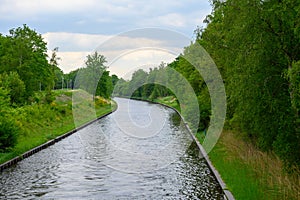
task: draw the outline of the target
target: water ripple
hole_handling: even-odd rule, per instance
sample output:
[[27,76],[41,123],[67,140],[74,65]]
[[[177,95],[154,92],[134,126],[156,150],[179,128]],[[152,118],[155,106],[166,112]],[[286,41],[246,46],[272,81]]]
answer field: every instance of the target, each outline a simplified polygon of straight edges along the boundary
[[[223,199],[222,190],[213,176],[204,159],[198,157],[199,153],[196,145],[191,139],[186,129],[182,126],[176,113],[170,109],[157,105],[134,101],[130,101],[131,120],[136,120],[134,123],[139,125],[138,131],[147,126],[151,133],[151,123],[156,122],[151,117],[155,116],[164,117],[163,126],[152,129],[157,132],[146,137],[135,137],[124,132],[114,117],[118,114],[108,116],[72,135],[58,143],[33,155],[14,166],[1,172],[0,181],[0,199]],[[123,119],[125,113],[119,113],[118,120],[125,122],[130,126],[128,119]],[[117,99],[120,108],[126,102],[121,99]],[[131,131],[136,130],[131,127]]]

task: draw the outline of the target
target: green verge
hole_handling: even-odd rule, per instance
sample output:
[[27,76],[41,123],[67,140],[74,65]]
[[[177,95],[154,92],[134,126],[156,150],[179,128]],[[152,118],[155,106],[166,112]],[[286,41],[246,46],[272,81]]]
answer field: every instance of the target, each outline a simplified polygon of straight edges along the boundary
[[[236,134],[232,131],[223,131],[217,143],[209,154],[209,157],[214,166],[220,174],[227,187],[232,193],[237,200],[258,199],[299,199],[300,194],[299,185],[299,170],[290,175],[284,172],[283,164],[274,154],[270,153],[262,152],[255,147],[249,142],[245,142],[238,132]],[[165,104],[177,109],[180,107],[175,100],[169,101],[175,97],[164,97],[154,100],[157,102]],[[198,132],[195,137],[202,143],[205,137],[204,132]]]
[[258,177],[255,177],[255,174],[251,167],[244,163],[238,156],[230,154],[227,148],[229,148],[223,142],[223,138],[220,138],[218,142],[215,146],[213,150],[209,153],[209,157],[211,161],[220,174],[223,180],[236,199],[266,199],[263,191],[267,189],[267,187],[259,183]]
[[[17,144],[7,152],[0,152],[0,164],[1,164],[34,148],[69,131],[73,130],[75,127],[72,110],[72,96],[73,92],[77,92],[79,91],[63,90],[55,90],[53,93],[55,100],[50,104],[43,101],[43,93],[38,94],[36,98],[38,103],[23,106],[15,109],[14,111],[14,115],[21,130],[17,140]],[[85,98],[84,105],[77,105],[83,107],[83,109],[89,109],[92,111],[96,111],[96,116],[92,114],[90,115],[83,115],[79,122],[82,125],[98,117],[105,115],[115,109],[117,105],[112,101],[101,98],[97,98],[94,103],[91,98]]]
[[177,101],[175,97],[173,96],[168,96],[166,97],[162,97],[152,100],[155,102],[164,104],[174,108],[180,112],[181,108],[180,110],[180,106]]

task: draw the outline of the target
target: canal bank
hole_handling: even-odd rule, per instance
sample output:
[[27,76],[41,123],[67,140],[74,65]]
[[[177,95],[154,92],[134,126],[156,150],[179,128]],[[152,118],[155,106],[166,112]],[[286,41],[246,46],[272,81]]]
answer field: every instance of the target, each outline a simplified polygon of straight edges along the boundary
[[85,123],[78,127],[74,129],[61,134],[53,139],[51,139],[42,144],[35,147],[25,152],[20,155],[16,156],[13,158],[1,164],[0,165],[0,172],[5,169],[13,165],[14,165],[20,161],[40,151],[52,145],[69,136],[100,119],[101,119],[112,113],[117,109],[117,105],[116,103],[112,101],[111,108],[113,108],[109,110],[112,110],[108,112],[105,110],[97,109],[102,112],[100,113],[104,112],[104,114],[102,114],[96,118],[90,121]]
[[222,179],[219,172],[217,171],[210,160],[208,155],[205,150],[202,146],[199,141],[192,132],[187,122],[185,122],[184,118],[179,111],[175,108],[166,104],[161,102],[153,101],[145,99],[135,98],[131,97],[130,99],[138,100],[139,101],[143,101],[156,104],[162,105],[167,107],[173,110],[180,116],[183,121],[186,128],[190,134],[193,139],[196,143],[198,147],[202,157],[204,157],[210,169],[214,175],[220,185],[221,186],[224,193],[226,199],[230,200],[234,200],[235,199],[231,192],[227,187],[225,183]]

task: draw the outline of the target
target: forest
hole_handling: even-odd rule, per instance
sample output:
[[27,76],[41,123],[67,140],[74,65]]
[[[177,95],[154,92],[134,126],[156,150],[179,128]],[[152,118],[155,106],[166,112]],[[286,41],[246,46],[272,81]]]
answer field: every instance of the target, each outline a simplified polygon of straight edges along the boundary
[[[172,72],[165,73],[165,71],[177,70],[189,83],[196,93],[199,104],[200,115],[198,131],[204,130],[209,126],[211,113],[210,96],[206,83],[193,64],[203,65],[202,57],[196,50],[199,44],[206,50],[213,59],[222,76],[226,91],[227,100],[226,129],[234,130],[248,141],[263,151],[275,152],[285,164],[288,169],[300,165],[300,121],[299,117],[300,103],[300,2],[292,0],[277,1],[273,0],[264,1],[258,0],[230,0],[224,1],[212,0],[213,12],[205,18],[206,28],[198,27],[195,31],[196,39],[172,62],[168,64],[163,63],[158,67],[147,71],[139,70],[134,73],[130,81],[121,79],[113,91],[116,96],[129,96],[152,100],[158,97],[173,96],[175,92],[164,86],[173,84],[178,80]],[[167,74],[166,84],[153,84],[153,79],[160,83],[160,74]],[[187,60],[191,57],[196,61],[192,64]],[[142,85],[132,91],[134,85]],[[182,93],[186,89],[182,86]]]

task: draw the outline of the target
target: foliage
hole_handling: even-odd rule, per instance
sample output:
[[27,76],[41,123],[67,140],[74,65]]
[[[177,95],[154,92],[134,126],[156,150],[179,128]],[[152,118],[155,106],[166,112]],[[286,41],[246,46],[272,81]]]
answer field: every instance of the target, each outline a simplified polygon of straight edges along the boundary
[[[200,123],[197,130],[204,130],[209,126],[211,113],[210,95],[205,81],[193,65],[197,65],[209,71],[209,64],[202,60],[201,52],[196,49],[197,45],[202,45],[214,60],[223,78],[225,85],[228,105],[227,114],[227,123],[231,128],[239,130],[242,135],[264,151],[274,151],[288,165],[300,165],[300,121],[299,117],[300,101],[300,20],[300,1],[290,0],[277,1],[273,0],[264,1],[256,0],[251,1],[243,0],[211,1],[214,11],[204,19],[207,24],[206,29],[198,28],[195,32],[197,39],[184,49],[183,54],[178,56],[173,62],[167,65],[152,69],[148,72],[141,70],[134,72],[130,81],[120,80],[115,88],[114,95],[142,98],[151,100],[177,93],[185,97],[188,96],[185,87],[178,83],[185,78],[192,87],[198,99],[200,114]],[[195,113],[195,107],[189,107],[184,110],[190,113]],[[190,121],[194,123],[196,117],[189,113]],[[169,90],[172,85],[178,86],[175,90]],[[181,74],[178,77],[172,69]],[[186,103],[180,102],[182,107]],[[162,78],[166,74],[166,79]]]
[[[86,67],[87,68],[82,68],[76,71],[72,72],[68,75],[66,76],[71,76],[74,84],[74,87],[82,89],[88,92],[93,95],[93,99],[96,96],[101,96],[109,99],[113,90],[113,85],[118,79],[116,75],[115,74],[113,79],[110,75],[109,77],[109,71],[107,71],[107,66],[105,66],[106,61],[107,62],[105,57],[96,51],[92,54],[87,56],[87,59],[85,63]],[[76,79],[76,81],[73,80]]]
[[[55,100],[49,104],[45,102],[46,92],[39,92],[35,95],[39,102],[21,106],[8,110],[9,104],[9,98],[5,95],[8,91],[4,91],[4,95],[2,95],[4,89],[0,89],[0,103],[1,103],[4,97],[7,103],[0,104],[0,113],[2,117],[4,112],[6,117],[3,121],[1,116],[0,119],[1,124],[5,120],[5,124],[13,124],[10,122],[17,123],[12,127],[18,128],[17,141],[13,147],[6,148],[5,152],[0,152],[0,164],[31,149],[46,142],[75,128],[72,107],[72,93],[77,91],[63,90],[56,90],[51,93]],[[92,101],[86,100],[87,105],[85,108],[96,111],[97,116],[99,116],[108,113],[112,108],[109,101],[101,98],[102,104],[94,107]],[[97,117],[91,113],[93,112],[87,112],[82,114],[81,125]]]
[[255,0],[251,1],[243,0],[235,0],[219,1],[212,1],[213,11],[205,20],[208,24],[206,29],[197,31],[197,41],[204,46],[213,58],[223,76],[228,100],[228,120],[233,128],[239,129],[259,147],[264,150],[274,150],[287,163],[300,165],[300,145],[298,105],[299,78],[300,42],[300,27],[299,18],[300,2],[292,0],[274,1],[276,0],[263,1]]
[[10,105],[10,99],[8,95],[9,92],[1,87],[0,88],[0,151],[7,151],[7,150],[15,145],[17,141],[17,136],[20,130],[15,120],[12,116]]
[[23,24],[23,27],[19,27],[15,29],[11,29],[8,36],[0,36],[0,73],[16,71],[20,78],[24,82],[26,90],[25,95],[26,99],[32,95],[36,91],[43,89],[47,89],[52,88],[54,75],[50,65],[47,59],[47,51],[46,44],[43,40],[42,36],[35,31],[31,29],[27,26]]
[[0,151],[7,151],[8,148],[11,148],[16,145],[18,133],[19,133],[19,129],[14,119],[10,117],[10,118],[0,116]]
[[23,102],[24,101],[25,89],[25,85],[23,81],[20,78],[17,72],[10,72],[8,75],[5,71],[3,74],[0,74],[0,87],[2,87],[9,91],[8,94],[10,97],[11,104],[19,104]]
[[[72,116],[72,107],[71,98],[73,90],[69,91],[61,90],[59,91],[51,89],[77,88],[75,82],[79,69],[66,74],[57,66],[60,59],[57,55],[58,51],[58,47],[54,48],[51,56],[48,62],[46,43],[43,40],[42,35],[31,29],[26,25],[23,26],[10,30],[8,35],[4,36],[0,34],[0,139],[0,151],[9,151],[15,153],[24,152],[56,136],[53,132],[59,131],[61,134],[74,127]],[[113,86],[118,80],[117,75],[110,77],[105,64],[106,60],[104,56],[96,53],[87,56],[86,66],[83,70],[83,78],[80,86],[94,95],[110,98]],[[107,113],[111,108],[110,102],[103,98],[97,97],[97,102],[95,102],[95,108],[93,102],[88,102],[87,108],[91,109],[96,109],[97,114]],[[82,115],[81,123],[91,120],[94,116],[90,116]],[[95,91],[90,90],[94,83]],[[67,122],[67,126],[63,124]]]

